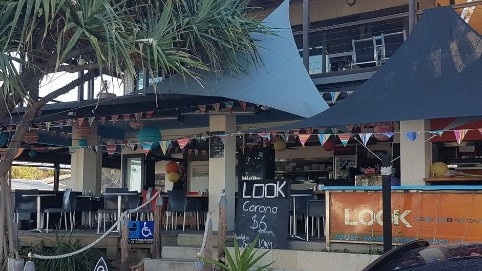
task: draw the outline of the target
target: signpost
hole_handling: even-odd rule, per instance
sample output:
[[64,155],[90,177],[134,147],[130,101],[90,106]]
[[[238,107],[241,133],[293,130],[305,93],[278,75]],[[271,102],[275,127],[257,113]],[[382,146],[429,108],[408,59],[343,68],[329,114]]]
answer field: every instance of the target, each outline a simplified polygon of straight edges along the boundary
[[246,247],[258,237],[256,247],[267,249],[282,249],[287,247],[288,231],[287,227],[289,216],[289,197],[290,185],[289,181],[283,180],[248,180],[240,182],[236,222],[236,238],[240,247]]

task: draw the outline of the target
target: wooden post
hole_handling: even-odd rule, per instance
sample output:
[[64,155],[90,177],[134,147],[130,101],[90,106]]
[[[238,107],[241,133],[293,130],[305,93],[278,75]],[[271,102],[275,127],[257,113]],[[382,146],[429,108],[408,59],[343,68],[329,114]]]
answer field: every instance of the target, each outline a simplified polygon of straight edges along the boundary
[[218,250],[217,257],[218,261],[224,261],[224,248],[226,244],[226,238],[227,222],[227,218],[226,209],[227,201],[224,191],[219,201],[219,212],[218,233],[218,244],[217,248]]
[[[206,235],[205,251],[204,258],[212,259],[212,220],[210,219],[209,218],[206,225],[207,229]],[[203,271],[211,271],[212,269],[212,264],[205,262],[204,265]]]
[[124,218],[122,222],[123,224],[121,230],[122,230],[121,239],[121,270],[128,270],[127,264],[128,256],[129,258],[128,239],[128,233],[129,235],[128,225],[129,221],[128,218]]
[[153,238],[152,255],[153,259],[157,259],[161,258],[162,252],[162,242],[161,238],[162,222],[162,216],[163,198],[159,195],[156,200],[156,204],[154,212],[154,227]]

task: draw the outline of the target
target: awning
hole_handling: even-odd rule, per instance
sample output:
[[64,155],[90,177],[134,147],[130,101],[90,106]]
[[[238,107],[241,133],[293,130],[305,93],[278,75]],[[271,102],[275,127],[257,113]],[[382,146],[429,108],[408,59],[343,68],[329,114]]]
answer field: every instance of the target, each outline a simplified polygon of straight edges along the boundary
[[474,30],[459,17],[451,7],[444,7],[426,10],[413,31],[406,40],[385,65],[380,68],[377,73],[370,78],[351,95],[331,108],[317,115],[277,129],[312,128],[379,122],[430,119],[454,117],[465,117],[482,116],[482,61],[481,56],[482,50],[481,35]]
[[172,77],[160,83],[157,90],[163,93],[175,93],[193,95],[226,97],[235,100],[248,102],[273,108],[304,117],[310,117],[327,109],[328,106],[312,81],[303,64],[294,40],[289,19],[289,1],[286,0],[271,14],[264,20],[265,24],[273,28],[275,35],[256,35],[258,42],[262,63],[258,68],[253,65],[248,67],[248,74],[239,74],[235,75],[228,73],[219,76],[213,73],[205,73],[201,75],[202,79],[201,84],[194,79],[177,76]]

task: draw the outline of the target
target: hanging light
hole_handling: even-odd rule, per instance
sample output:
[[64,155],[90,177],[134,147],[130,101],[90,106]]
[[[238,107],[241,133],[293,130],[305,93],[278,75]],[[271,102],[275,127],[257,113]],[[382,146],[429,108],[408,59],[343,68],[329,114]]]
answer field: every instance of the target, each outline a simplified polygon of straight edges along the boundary
[[34,144],[38,142],[39,137],[37,133],[33,131],[27,131],[24,135],[23,140],[25,143],[30,144]]

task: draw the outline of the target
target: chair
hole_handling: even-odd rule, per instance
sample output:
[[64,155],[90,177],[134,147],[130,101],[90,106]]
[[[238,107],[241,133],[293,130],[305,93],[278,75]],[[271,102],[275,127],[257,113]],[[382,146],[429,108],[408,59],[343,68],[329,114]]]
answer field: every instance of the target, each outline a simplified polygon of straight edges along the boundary
[[23,197],[23,195],[34,195],[39,194],[39,193],[38,189],[17,189],[14,193],[14,216],[16,223],[19,223],[19,220],[26,220],[25,217],[21,217],[25,219],[20,219],[20,215],[23,214],[29,214],[28,219],[29,221],[30,217],[30,214],[38,212],[37,211],[37,205],[36,198],[34,197]]
[[[111,222],[117,220],[116,215],[118,211],[118,200],[116,195],[103,195],[103,206],[97,212],[97,234],[101,233],[100,232],[100,224],[103,223],[103,229],[105,233],[106,221],[106,215],[108,215]],[[104,193],[120,193],[129,192],[127,188],[106,188]],[[125,204],[125,200],[123,200],[121,206]]]
[[306,241],[310,240],[309,239],[309,220],[311,217],[311,228],[312,230],[311,235],[314,236],[314,222],[316,217],[316,221],[318,238],[320,238],[320,231],[321,233],[320,227],[321,223],[320,222],[320,218],[321,218],[323,225],[323,230],[325,233],[325,226],[326,208],[326,204],[325,200],[308,200],[307,205],[305,223],[306,237]]
[[60,213],[60,218],[59,225],[61,224],[62,216],[64,217],[65,226],[66,232],[68,228],[67,219],[67,213],[70,221],[70,231],[73,232],[73,227],[75,223],[76,196],[70,188],[68,188],[63,192],[62,204],[61,208],[46,208],[43,212],[46,216],[46,231],[48,234],[49,224],[49,217],[51,213]]
[[[156,200],[152,200],[149,204],[146,205],[142,208],[136,211],[132,211],[131,214],[136,214],[136,220],[139,220],[139,216],[140,216],[140,220],[144,220],[144,214],[146,220],[154,220],[154,212],[155,208]],[[156,191],[153,187],[149,187],[147,190],[143,190],[142,193],[142,203],[144,203],[151,200],[151,197],[155,195]]]
[[197,201],[192,201],[188,200],[184,191],[180,190],[173,190],[168,192],[168,203],[166,211],[166,230],[168,229],[169,223],[169,217],[171,217],[171,226],[174,230],[174,215],[176,215],[176,228],[177,226],[177,213],[183,213],[183,231],[185,230],[186,218],[186,212],[196,212],[196,218],[197,228],[199,229],[199,207]]
[[293,228],[292,233],[296,238],[297,232],[297,225],[298,217],[301,217],[301,221],[305,220],[303,219],[306,215],[307,207],[307,203],[308,201],[313,199],[313,190],[311,189],[304,189],[302,190],[291,190],[290,193],[292,199],[291,204],[292,204],[291,209],[292,213],[291,215],[291,219],[293,224]]

